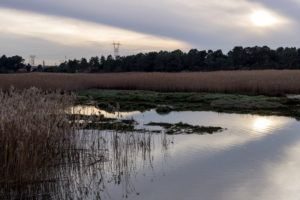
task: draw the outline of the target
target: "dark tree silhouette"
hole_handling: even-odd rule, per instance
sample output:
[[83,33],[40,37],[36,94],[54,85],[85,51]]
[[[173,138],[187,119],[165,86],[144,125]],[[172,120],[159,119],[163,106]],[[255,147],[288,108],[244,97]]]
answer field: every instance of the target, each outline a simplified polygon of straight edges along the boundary
[[3,55],[0,59],[0,73],[6,73],[15,72],[22,68],[25,68],[25,65],[23,64],[24,60],[22,57],[18,56],[6,57],[8,56]]
[[[123,56],[114,58],[110,55],[106,57],[102,56],[100,58],[96,56],[89,59],[83,58],[80,60],[75,59],[64,62],[59,65],[59,67],[49,67],[43,68],[43,71],[48,72],[66,72],[70,73],[83,72],[160,72],[202,71],[231,70],[244,70],[267,69],[300,69],[300,50],[294,47],[290,48],[285,48],[281,47],[275,50],[272,49],[266,46],[261,47],[257,46],[251,47],[246,47],[236,46],[226,54],[221,51],[223,50],[203,50],[191,49],[188,53],[177,50],[169,52],[165,51],[144,53],[140,53],[135,55]],[[23,63],[24,59],[20,56],[6,57],[4,54],[0,59],[0,72],[4,73],[15,72],[22,68],[26,68]]]

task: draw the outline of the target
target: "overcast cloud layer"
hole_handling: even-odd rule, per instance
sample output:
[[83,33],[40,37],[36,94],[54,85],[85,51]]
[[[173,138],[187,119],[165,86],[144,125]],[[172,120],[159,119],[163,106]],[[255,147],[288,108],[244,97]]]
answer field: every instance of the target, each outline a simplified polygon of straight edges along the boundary
[[170,50],[179,48],[186,50],[190,48],[209,49],[220,49],[227,50],[237,45],[247,46],[262,45],[268,45],[272,47],[285,46],[300,46],[299,34],[300,28],[298,20],[300,16],[300,0],[189,0],[185,1],[179,0],[127,0],[42,0],[1,0],[0,5],[0,54],[20,54],[27,58],[29,54],[36,54],[41,59],[58,62],[66,56],[70,58],[113,53],[111,44],[114,39],[122,43],[121,54],[129,54],[154,50]]

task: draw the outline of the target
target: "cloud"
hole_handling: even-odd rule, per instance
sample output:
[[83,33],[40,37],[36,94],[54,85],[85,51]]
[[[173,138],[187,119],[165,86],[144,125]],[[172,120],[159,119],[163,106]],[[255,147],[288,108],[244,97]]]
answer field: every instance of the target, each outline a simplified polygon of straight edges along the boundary
[[[143,51],[163,50],[182,49],[187,49],[188,45],[189,44],[164,37],[158,37],[147,34],[144,34],[105,25],[82,21],[64,17],[49,16],[27,12],[9,9],[0,9],[0,25],[1,23],[0,35],[2,39],[2,46],[0,50],[7,51],[8,47],[7,39],[8,35],[14,35],[19,41],[10,42],[9,44],[14,44],[16,50],[18,45],[22,44],[21,38],[31,42],[35,39],[38,39],[41,44],[41,41],[48,46],[59,46],[64,49],[70,48],[75,52],[70,54],[76,54],[76,47],[79,51],[83,51],[83,49],[92,49],[95,51],[90,56],[94,55],[101,51],[103,55],[111,53],[112,43],[115,40],[121,41],[124,46],[123,54],[136,53]],[[51,55],[50,49],[44,45],[42,45],[42,52],[48,51]],[[29,46],[36,47],[37,43],[31,43],[26,46],[27,49]],[[81,56],[86,55],[87,54],[83,52]],[[55,45],[48,45],[53,42]],[[53,48],[52,51],[56,52]]]
[[[283,6],[282,1],[266,0],[226,0],[222,1],[216,0],[190,0],[186,1],[178,0],[154,0],[150,1],[144,0],[130,0],[126,1],[118,0],[88,0],[84,1],[80,0],[29,0],[25,1],[21,0],[4,0],[0,2],[0,7],[26,11],[50,18],[60,21],[62,26],[67,19],[94,26],[105,26],[121,30],[119,36],[121,41],[123,35],[128,31],[136,34],[147,35],[146,39],[149,45],[156,38],[165,38],[197,48],[210,48],[214,49],[219,48],[226,50],[236,45],[252,46],[253,45],[268,45],[272,47],[288,45],[299,45],[298,35],[300,31],[299,25],[295,18],[298,5],[297,0],[287,0]],[[251,17],[255,11],[259,11],[267,13],[277,22],[272,26],[257,26],[251,21]],[[82,39],[93,38],[93,35],[86,32]],[[149,46],[144,48],[137,48],[145,51],[153,49]],[[78,30],[87,30],[82,25]],[[110,41],[110,37],[103,37]],[[44,33],[47,40],[47,33]]]
[[185,44],[167,38],[155,37],[151,35],[137,33],[137,32],[125,30],[120,28],[111,27],[106,25],[91,23],[74,19],[53,17],[7,9],[0,9],[0,21],[2,26],[3,26],[0,32],[3,32],[39,38],[59,43],[65,45],[76,45],[80,46],[87,45],[111,45],[112,40],[120,40],[128,44],[133,44],[137,47],[151,48],[156,49],[160,48],[165,49],[181,48],[185,46]]
[[294,20],[298,20],[298,19],[300,16],[300,11],[299,13],[300,5],[300,0],[283,0],[285,1],[279,0],[248,0],[249,2],[253,2],[258,3],[267,7],[275,11],[276,12],[280,13],[294,19]]
[[200,45],[210,39],[211,41],[215,40],[217,43],[227,38],[232,39],[227,35],[220,35],[220,30],[225,33],[231,31],[234,36],[247,35],[248,29],[245,30],[239,26],[241,24],[250,25],[246,18],[252,10],[261,7],[259,4],[244,0],[228,0],[224,1],[212,0],[204,0],[200,1],[194,0],[185,1],[175,0],[154,0],[150,1],[142,0],[132,0],[128,1],[114,0],[102,0],[104,1],[92,0],[85,1],[77,0],[46,0],[42,1],[36,0],[30,0],[26,1],[20,0],[1,1],[0,6],[8,6],[13,8],[24,9],[47,14],[65,16],[98,23],[119,27],[149,34],[171,37]]

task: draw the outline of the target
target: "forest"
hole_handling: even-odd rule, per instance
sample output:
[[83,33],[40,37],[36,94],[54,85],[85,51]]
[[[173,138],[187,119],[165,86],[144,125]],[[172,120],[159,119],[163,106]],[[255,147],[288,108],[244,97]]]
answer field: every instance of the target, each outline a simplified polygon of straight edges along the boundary
[[[246,47],[236,46],[226,54],[221,50],[202,50],[192,49],[188,52],[184,52],[180,50],[170,51],[172,52],[165,51],[144,53],[140,53],[135,55],[121,56],[115,58],[111,55],[107,56],[96,56],[89,59],[85,58],[77,59],[72,59],[62,63],[58,67],[51,66],[34,68],[34,71],[47,72],[58,72],[71,73],[84,72],[88,73],[99,72],[171,72],[194,71],[209,71],[232,70],[249,70],[272,69],[300,69],[300,49],[293,47],[280,47],[275,50],[266,46],[260,47]],[[29,64],[25,64],[23,58],[19,56],[7,57],[4,54],[0,59],[0,72],[5,73],[20,71],[21,68],[24,71],[32,71],[33,69]]]

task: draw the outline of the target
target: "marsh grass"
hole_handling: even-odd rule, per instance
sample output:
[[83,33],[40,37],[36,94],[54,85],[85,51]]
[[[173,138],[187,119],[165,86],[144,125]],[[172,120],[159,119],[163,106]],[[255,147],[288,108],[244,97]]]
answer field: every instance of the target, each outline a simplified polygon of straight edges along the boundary
[[[58,92],[47,93],[32,87],[31,89],[20,91],[12,89],[6,92],[0,92],[0,164],[0,185],[2,189],[6,187],[10,188],[14,187],[17,188],[29,184],[33,184],[40,181],[45,181],[41,176],[45,174],[44,168],[51,166],[56,165],[66,159],[65,155],[67,150],[72,148],[71,139],[74,129],[70,124],[64,109],[72,105],[73,97],[69,95],[63,95]],[[47,180],[51,182],[53,180]]]
[[17,88],[29,88],[33,86],[49,90],[63,89],[64,90],[84,90],[92,88],[107,89],[138,90],[148,90],[168,92],[207,92],[230,93],[257,94],[277,95],[288,94],[296,94],[300,93],[300,70],[254,70],[252,71],[228,71],[206,72],[193,72],[171,73],[143,73],[139,72],[123,73],[86,74],[33,73],[25,74],[0,74],[0,88],[6,89],[13,85]]
[[[74,96],[56,92],[47,92],[34,88],[20,91],[15,89],[0,93],[0,199],[101,199],[105,196],[110,197],[106,185],[117,185],[122,188],[123,198],[132,193],[137,193],[133,181],[139,168],[152,165],[153,157],[152,153],[154,146],[153,135],[148,133],[140,133],[124,131],[101,131],[94,129],[85,130],[86,124],[77,122],[82,119],[82,115],[74,115],[70,120],[70,114],[67,112],[74,103]],[[166,150],[169,143],[165,136],[161,134],[162,148]],[[85,120],[95,120],[96,113],[86,116]],[[98,118],[96,120],[104,120]]]

